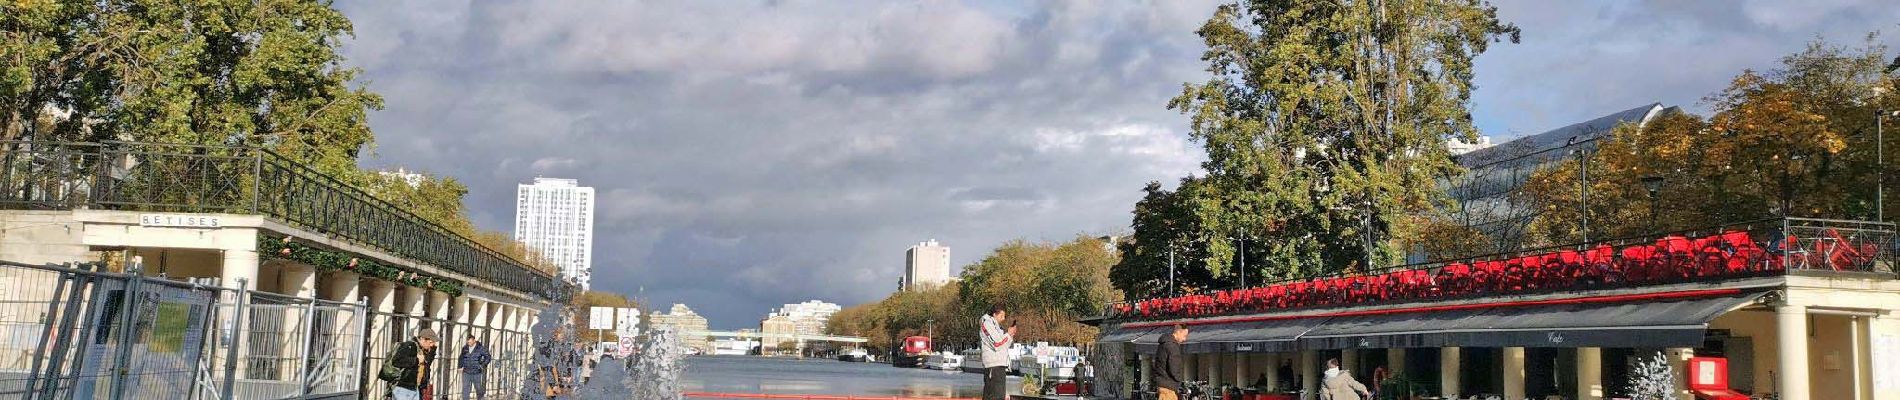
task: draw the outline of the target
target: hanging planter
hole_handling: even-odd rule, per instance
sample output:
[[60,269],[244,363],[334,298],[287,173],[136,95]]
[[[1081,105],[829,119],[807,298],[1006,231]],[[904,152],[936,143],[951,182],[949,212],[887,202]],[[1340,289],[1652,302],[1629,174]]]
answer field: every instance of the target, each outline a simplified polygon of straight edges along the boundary
[[420,273],[371,259],[359,258],[349,253],[327,249],[296,242],[287,236],[275,238],[259,234],[257,245],[260,254],[267,254],[274,258],[289,260],[311,265],[323,271],[346,271],[355,272],[364,276],[389,281],[407,286],[427,289],[446,293],[452,296],[460,296],[463,292],[463,283],[458,280],[426,276]]

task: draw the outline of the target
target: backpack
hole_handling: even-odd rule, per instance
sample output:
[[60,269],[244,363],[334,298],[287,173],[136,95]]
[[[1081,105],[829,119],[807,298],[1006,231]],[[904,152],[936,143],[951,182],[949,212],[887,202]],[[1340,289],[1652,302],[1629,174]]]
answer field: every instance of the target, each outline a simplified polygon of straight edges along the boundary
[[381,368],[377,375],[377,379],[390,383],[394,383],[401,379],[403,369],[395,365],[394,361],[403,348],[412,345],[408,342],[403,342],[390,352],[385,359]]

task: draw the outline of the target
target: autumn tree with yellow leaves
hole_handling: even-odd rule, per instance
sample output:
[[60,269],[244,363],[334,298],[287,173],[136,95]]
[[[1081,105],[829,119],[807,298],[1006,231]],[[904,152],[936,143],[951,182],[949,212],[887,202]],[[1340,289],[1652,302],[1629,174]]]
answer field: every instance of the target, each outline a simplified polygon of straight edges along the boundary
[[[1578,161],[1568,161],[1533,174],[1515,196],[1542,209],[1529,228],[1528,248],[1581,242],[1579,208],[1587,209],[1592,237],[1625,237],[1660,231],[1698,228],[1782,216],[1873,220],[1879,163],[1875,158],[1875,116],[1878,111],[1900,109],[1894,70],[1884,65],[1887,50],[1870,35],[1863,47],[1847,48],[1816,41],[1803,51],[1783,58],[1781,67],[1765,73],[1746,70],[1734,78],[1727,88],[1706,98],[1712,117],[1675,113],[1660,116],[1642,125],[1624,124],[1589,157],[1588,207],[1579,207]],[[1664,182],[1653,202],[1641,179],[1656,176]],[[1889,183],[1900,173],[1890,161],[1884,166]],[[1900,135],[1885,135],[1887,149],[1896,148]],[[1891,200],[1885,204],[1888,218],[1900,212]]]

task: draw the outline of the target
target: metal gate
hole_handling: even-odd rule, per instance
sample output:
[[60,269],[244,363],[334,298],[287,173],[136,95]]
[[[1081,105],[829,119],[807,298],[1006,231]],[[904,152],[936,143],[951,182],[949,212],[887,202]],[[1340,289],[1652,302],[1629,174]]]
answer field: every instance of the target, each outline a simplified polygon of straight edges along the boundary
[[222,288],[212,280],[184,280],[144,276],[136,259],[121,273],[103,271],[99,264],[33,265],[0,261],[0,396],[28,399],[149,399],[160,400],[289,398],[329,395],[351,398],[355,394],[362,355],[360,335],[366,314],[362,305],[280,296],[260,292]]

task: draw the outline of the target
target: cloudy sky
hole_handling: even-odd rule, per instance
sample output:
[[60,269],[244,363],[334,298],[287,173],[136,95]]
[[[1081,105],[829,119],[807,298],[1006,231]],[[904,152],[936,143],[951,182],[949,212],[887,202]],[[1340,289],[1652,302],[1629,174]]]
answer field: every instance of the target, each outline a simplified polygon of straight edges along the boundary
[[[595,288],[637,294],[654,304],[687,303],[721,329],[755,327],[759,318],[777,304],[818,299],[849,305],[879,299],[895,288],[905,247],[932,237],[951,246],[953,270],[979,259],[993,246],[1010,239],[1053,240],[1127,230],[1130,209],[1145,181],[1170,181],[1198,170],[1199,148],[1184,138],[1184,118],[1163,106],[1183,82],[1203,80],[1200,40],[1192,33],[1217,3],[1205,1],[737,1],[615,2],[419,0],[401,1],[344,0],[337,4],[357,25],[345,54],[388,104],[370,120],[380,140],[370,167],[402,167],[453,176],[469,186],[473,218],[487,229],[511,230],[514,186],[538,176],[574,178],[599,190],[594,266]],[[1474,112],[1485,134],[1501,137],[1529,134],[1652,102],[1691,107],[1743,68],[1765,68],[1817,36],[1854,43],[1869,31],[1899,27],[1900,7],[1879,7],[1876,0],[1731,1],[1500,2],[1501,15],[1524,29],[1522,44],[1496,46],[1479,60]]]

